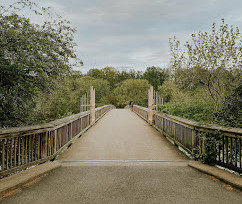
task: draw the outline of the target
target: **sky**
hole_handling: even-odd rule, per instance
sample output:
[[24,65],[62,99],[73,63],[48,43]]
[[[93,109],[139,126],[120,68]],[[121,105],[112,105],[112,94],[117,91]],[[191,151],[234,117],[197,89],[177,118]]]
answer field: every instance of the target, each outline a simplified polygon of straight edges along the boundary
[[[72,24],[77,30],[75,37],[75,41],[78,45],[76,48],[78,57],[84,62],[84,66],[74,68],[85,73],[92,68],[101,68],[108,66],[127,69],[144,70],[149,66],[167,67],[169,63],[169,38],[176,36],[178,40],[184,43],[189,40],[192,33],[196,33],[200,31],[209,31],[213,22],[220,24],[222,18],[224,18],[226,23],[237,26],[242,30],[242,0],[34,0],[41,6],[47,7],[50,6],[56,12],[66,19],[70,20]],[[12,2],[15,0],[0,0],[0,3],[7,2]]]

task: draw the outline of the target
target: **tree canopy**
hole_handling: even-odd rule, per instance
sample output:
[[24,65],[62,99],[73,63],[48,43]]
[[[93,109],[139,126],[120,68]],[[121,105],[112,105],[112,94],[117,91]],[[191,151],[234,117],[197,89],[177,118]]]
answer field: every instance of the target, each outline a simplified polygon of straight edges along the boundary
[[[51,21],[46,21],[41,25],[31,23],[29,19],[16,13],[20,9],[23,7],[28,7],[31,11],[33,4],[27,0],[26,1],[22,0],[15,3],[8,8],[2,6],[0,12],[0,78],[1,76],[0,85],[0,113],[1,115],[0,126],[5,127],[11,125],[25,124],[30,120],[32,109],[35,105],[33,99],[37,96],[40,91],[48,91],[53,84],[52,81],[58,77],[68,75],[73,64],[69,59],[74,59],[76,63],[81,63],[75,54],[73,38],[74,29],[70,27],[69,22],[62,19],[60,17]],[[36,10],[34,12],[38,14]]]
[[195,89],[200,86],[205,88],[208,92],[215,105],[215,109],[217,109],[227,95],[232,93],[235,88],[237,87],[241,80],[242,60],[242,38],[238,28],[236,28],[225,23],[224,19],[222,19],[221,25],[217,28],[215,23],[213,24],[211,33],[203,32],[199,32],[196,34],[192,34],[191,41],[186,42],[183,50],[180,46],[181,43],[175,38],[170,41],[171,59],[171,67],[174,71],[175,82],[182,88],[189,89]]

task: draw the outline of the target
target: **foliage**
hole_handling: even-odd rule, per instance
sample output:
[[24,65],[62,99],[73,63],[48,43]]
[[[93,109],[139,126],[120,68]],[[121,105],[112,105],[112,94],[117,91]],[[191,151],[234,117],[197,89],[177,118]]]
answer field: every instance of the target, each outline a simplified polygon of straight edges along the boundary
[[178,102],[180,101],[184,101],[186,99],[187,95],[182,91],[179,88],[174,81],[165,81],[162,86],[159,86],[158,91],[163,98],[165,104],[166,103],[172,102],[176,101]]
[[150,84],[154,87],[154,90],[158,90],[158,86],[161,86],[165,80],[167,80],[169,76],[168,70],[167,69],[163,69],[158,67],[153,66],[151,67],[147,67],[147,68],[143,75],[143,79],[144,79],[148,80]]
[[222,104],[221,108],[215,113],[216,119],[217,122],[222,125],[240,128],[242,128],[242,108],[241,110],[242,104],[242,84],[241,84],[235,89],[234,93],[226,97]]
[[52,120],[63,117],[80,112],[80,97],[87,92],[90,88],[90,86],[94,86],[96,93],[96,107],[108,104],[107,96],[110,94],[110,87],[107,81],[100,79],[95,79],[91,77],[87,76],[83,77],[79,77],[73,76],[65,77],[63,80],[59,81],[56,89],[52,90],[50,94],[43,94],[43,96],[40,96],[38,100],[37,112],[37,116],[39,120],[48,120],[46,121]]
[[131,70],[127,71],[123,69],[121,70],[117,69],[113,67],[104,67],[106,68],[98,69],[94,68],[89,70],[86,75],[89,76],[93,77],[97,79],[103,79],[108,81],[111,87],[115,88],[116,87],[123,81],[129,79],[140,79],[143,77],[143,73],[140,71]]
[[134,101],[134,104],[137,104],[143,106],[147,106],[148,100],[147,93],[148,95],[148,89],[150,86],[147,80],[139,79],[129,79],[122,82],[121,85],[114,90],[114,95],[116,98],[117,102],[116,106],[122,108],[126,106],[129,102],[130,100]]
[[34,100],[40,91],[49,91],[52,85],[53,80],[62,75],[67,75],[69,72],[72,65],[70,62],[70,58],[79,61],[74,52],[75,43],[73,43],[73,34],[76,29],[71,28],[68,22],[59,18],[52,21],[45,21],[42,25],[32,24],[29,19],[26,18],[15,13],[23,7],[29,6],[31,10],[34,4],[27,0],[23,0],[16,3],[8,8],[2,6],[0,12],[0,88],[0,112],[1,116],[0,125],[2,127],[14,126],[31,122],[31,118],[32,110],[35,105]]
[[225,24],[222,18],[222,23],[218,29],[214,22],[211,34],[199,32],[198,34],[192,34],[192,38],[190,42],[186,42],[183,49],[180,48],[180,42],[175,38],[170,40],[171,58],[171,67],[174,71],[174,75],[175,81],[181,88],[186,89],[193,90],[199,87],[206,89],[214,103],[215,109],[218,110],[219,106],[226,96],[231,93],[239,83],[241,79],[242,54],[241,45],[242,39],[238,28],[234,28]]
[[[201,143],[204,143],[200,145],[201,150],[199,154],[199,149],[197,149],[196,159],[198,159],[202,161],[204,163],[212,165],[215,165],[216,161],[217,154],[216,147],[222,145],[222,136],[220,132],[219,131],[213,134],[207,133],[204,132],[197,135],[197,136],[201,138]],[[204,144],[204,148],[203,146]]]
[[163,105],[158,105],[158,110],[165,113],[172,115],[174,115],[185,118],[191,120],[201,122],[207,122],[212,123],[214,118],[213,117],[213,107],[211,103],[210,104],[208,103],[199,101],[191,100],[192,101],[180,102],[176,102],[170,103]]

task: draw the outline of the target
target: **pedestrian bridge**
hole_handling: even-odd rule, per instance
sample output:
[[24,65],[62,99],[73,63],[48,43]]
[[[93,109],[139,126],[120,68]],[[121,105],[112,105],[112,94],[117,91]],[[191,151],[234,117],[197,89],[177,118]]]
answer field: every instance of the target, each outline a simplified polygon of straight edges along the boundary
[[[214,178],[200,172],[188,166],[191,162],[192,156],[204,153],[208,148],[204,136],[200,137],[202,131],[207,132],[206,138],[215,131],[213,126],[207,127],[174,117],[159,113],[154,113],[154,124],[147,123],[149,117],[148,109],[135,105],[133,111],[127,109],[116,109],[112,104],[95,109],[95,123],[91,124],[90,119],[90,111],[74,115],[45,125],[22,128],[14,128],[1,131],[1,175],[5,176],[9,174],[31,166],[43,163],[50,160],[60,163],[61,167],[40,178],[38,182],[23,189],[18,193],[2,199],[2,203],[241,203],[242,192],[232,188]],[[241,136],[238,129],[222,129],[222,143],[213,147],[217,152],[215,160],[217,164],[233,168],[234,170],[241,169]]]

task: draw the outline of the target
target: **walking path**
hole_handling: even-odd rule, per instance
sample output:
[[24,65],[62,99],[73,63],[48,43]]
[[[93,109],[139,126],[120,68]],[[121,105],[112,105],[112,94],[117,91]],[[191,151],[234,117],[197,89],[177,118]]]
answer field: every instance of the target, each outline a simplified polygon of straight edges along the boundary
[[135,114],[128,110],[124,110],[114,109],[106,114],[103,118],[90,129],[74,144],[61,155],[57,161],[61,163],[62,167],[53,171],[36,183],[27,187],[21,192],[3,199],[1,203],[54,203],[123,203],[211,203],[241,203],[242,197],[242,192],[231,187],[219,181],[214,178],[199,172],[187,166],[189,160],[175,147],[144,121]]
[[138,116],[129,110],[115,109],[110,112],[89,130],[58,159],[59,161],[78,160],[158,160],[175,161],[188,160],[177,148],[170,144],[171,143],[161,136],[159,132],[152,128]]

